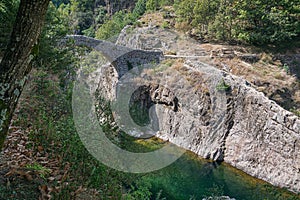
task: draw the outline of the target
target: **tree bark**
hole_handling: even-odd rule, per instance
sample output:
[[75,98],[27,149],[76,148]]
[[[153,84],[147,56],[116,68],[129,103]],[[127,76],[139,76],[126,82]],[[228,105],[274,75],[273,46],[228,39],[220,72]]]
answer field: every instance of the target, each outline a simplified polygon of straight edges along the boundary
[[39,38],[44,21],[45,16],[50,0],[21,0],[20,3],[16,19],[11,37],[3,58],[0,64],[0,152],[3,147],[4,142],[7,135],[10,123],[21,92],[26,81],[26,77],[31,69],[30,63],[33,57],[30,52]]

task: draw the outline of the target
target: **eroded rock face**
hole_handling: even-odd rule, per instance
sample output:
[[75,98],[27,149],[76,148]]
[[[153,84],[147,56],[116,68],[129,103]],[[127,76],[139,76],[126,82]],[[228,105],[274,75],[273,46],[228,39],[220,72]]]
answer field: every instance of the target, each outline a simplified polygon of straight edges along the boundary
[[[239,169],[253,176],[269,182],[274,185],[287,188],[295,192],[300,192],[300,119],[292,113],[285,110],[256,90],[243,79],[197,61],[187,61],[179,65],[153,69],[141,72],[141,79],[138,80],[142,87],[141,91],[135,93],[134,101],[144,101],[143,105],[147,108],[155,104],[155,112],[158,122],[159,131],[156,136],[169,141],[179,146],[192,151],[204,158],[226,162]],[[92,78],[97,84],[98,95],[110,101],[116,98],[118,83],[122,77],[134,68],[143,64],[154,62],[159,62],[162,56],[160,52],[134,51],[130,50],[119,57],[117,55],[119,51],[115,50],[111,65],[102,66]]]
[[242,89],[233,96],[234,107],[233,108],[233,119],[234,125],[230,131],[226,140],[226,148],[224,161],[246,172],[251,175],[259,178],[278,186],[285,187],[291,190],[299,192],[300,188],[300,120],[296,116],[280,107],[274,102],[266,98],[263,94],[251,89],[246,90]]
[[[157,104],[155,110],[158,120],[160,130],[157,137],[167,140],[179,146],[192,151],[204,158],[227,162],[233,166],[247,173],[277,186],[284,187],[296,192],[300,191],[300,119],[282,108],[259,92],[252,88],[247,82],[240,78],[227,73],[216,70],[222,75],[222,79],[231,87],[229,91],[219,91],[202,69],[204,63],[186,62],[183,66],[175,68],[171,67],[152,76],[150,82],[146,80],[142,93],[140,101],[152,101],[153,104]],[[102,72],[102,77],[99,81],[99,88],[102,92],[102,96],[112,99],[118,79],[117,71],[111,66]],[[149,81],[149,71],[141,76]],[[135,101],[140,100],[137,95]]]
[[132,29],[132,26],[126,26],[122,31],[117,40],[117,44],[135,49],[152,50],[158,50],[162,51],[166,55],[189,56],[208,56],[207,52],[199,46],[199,44],[193,39],[185,36],[169,29],[162,29],[158,27],[149,25],[151,26],[145,27],[141,27]]
[[163,85],[155,84],[147,84],[149,85],[144,85],[140,87],[132,94],[129,105],[134,103],[136,102],[140,102],[140,105],[144,108],[148,109],[155,104],[161,104],[166,106],[170,108],[177,113],[178,109],[178,100],[174,93],[168,88],[161,86]]

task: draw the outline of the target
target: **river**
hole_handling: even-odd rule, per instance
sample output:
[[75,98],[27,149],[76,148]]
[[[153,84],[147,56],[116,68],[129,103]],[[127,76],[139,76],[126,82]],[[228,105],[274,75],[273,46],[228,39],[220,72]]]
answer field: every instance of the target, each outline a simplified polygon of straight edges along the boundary
[[[142,176],[141,180],[151,184],[151,190],[152,194],[155,194],[161,193],[160,197],[164,197],[168,200],[201,200],[206,197],[228,196],[237,200],[296,200],[300,199],[300,196],[286,190],[273,186],[268,183],[253,177],[225,163],[219,163],[204,159],[191,152],[187,151],[174,163],[160,170]],[[127,143],[127,150],[138,151],[145,148],[141,147],[146,145],[148,149],[147,151],[156,149],[161,146],[161,140],[155,139],[150,142],[140,140],[136,140],[132,146]]]

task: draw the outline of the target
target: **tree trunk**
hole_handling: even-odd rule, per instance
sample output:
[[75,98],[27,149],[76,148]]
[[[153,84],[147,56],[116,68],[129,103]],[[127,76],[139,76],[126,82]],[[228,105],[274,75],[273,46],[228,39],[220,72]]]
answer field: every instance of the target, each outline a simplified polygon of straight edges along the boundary
[[36,43],[40,35],[48,5],[51,0],[21,0],[10,40],[3,58],[0,64],[0,152],[6,137],[11,119],[24,85],[26,81],[26,77],[31,69],[30,63],[33,57],[31,54],[31,50]]

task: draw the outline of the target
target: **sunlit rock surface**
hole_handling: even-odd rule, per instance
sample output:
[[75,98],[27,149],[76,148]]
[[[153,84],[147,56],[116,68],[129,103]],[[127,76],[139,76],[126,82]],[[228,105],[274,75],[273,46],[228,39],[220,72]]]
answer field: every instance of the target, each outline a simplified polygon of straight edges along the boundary
[[[194,152],[200,156],[209,159],[224,161],[245,172],[279,187],[284,187],[295,192],[300,192],[300,119],[292,113],[285,110],[273,101],[268,99],[264,94],[255,90],[248,82],[243,79],[193,59],[193,62],[187,58],[181,65],[162,67],[158,65],[152,69],[140,70],[140,79],[137,79],[137,83],[145,86],[139,94],[143,94],[140,99],[135,94],[134,101],[151,101],[155,108],[155,116],[158,120],[157,125],[159,130],[156,136]],[[153,63],[152,56],[157,63],[164,57],[151,51],[143,51],[143,56],[139,57],[133,51],[120,56],[121,61],[125,56],[129,64],[124,67],[124,62],[118,62],[119,57],[110,65],[102,66],[93,78],[97,81],[98,95],[111,101],[116,97],[118,82],[122,76],[141,64]],[[128,44],[129,48],[136,45]],[[150,97],[142,96],[146,94]]]

